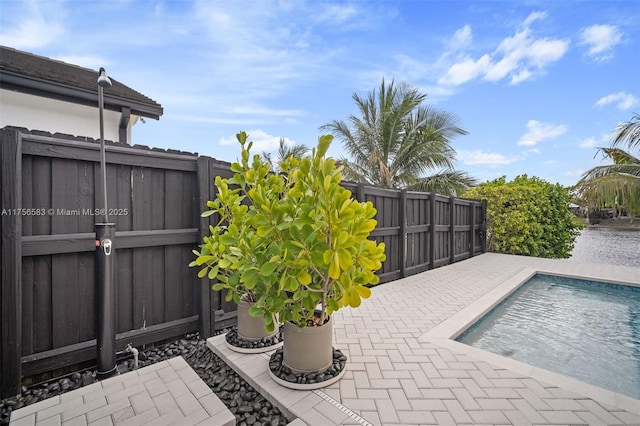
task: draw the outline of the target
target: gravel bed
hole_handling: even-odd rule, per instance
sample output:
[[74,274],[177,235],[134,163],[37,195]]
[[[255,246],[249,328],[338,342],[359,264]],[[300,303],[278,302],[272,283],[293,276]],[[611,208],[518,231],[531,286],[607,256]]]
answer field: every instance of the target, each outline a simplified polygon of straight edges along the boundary
[[281,326],[275,336],[254,340],[247,340],[239,337],[236,327],[233,327],[225,336],[226,342],[234,347],[246,349],[262,349],[274,346],[283,341],[283,329]]
[[[200,377],[205,382],[236,417],[238,426],[252,425],[257,426],[280,426],[288,424],[289,420],[275,407],[254,389],[231,368],[208,348],[205,340],[199,339],[196,334],[160,347],[139,352],[139,368],[177,356],[182,356]],[[67,376],[23,389],[22,396],[17,400],[0,401],[0,426],[8,425],[12,411],[48,398],[91,384],[95,382],[95,371],[74,372]],[[118,364],[119,371],[125,372],[133,368],[133,359],[126,359]]]
[[339,376],[346,366],[347,358],[339,349],[333,349],[333,358],[331,366],[323,371],[319,371],[302,373],[294,373],[288,367],[284,365],[283,358],[283,349],[279,348],[271,355],[269,363],[269,368],[274,375],[284,381],[296,384],[313,384],[320,383],[331,380],[335,377]]

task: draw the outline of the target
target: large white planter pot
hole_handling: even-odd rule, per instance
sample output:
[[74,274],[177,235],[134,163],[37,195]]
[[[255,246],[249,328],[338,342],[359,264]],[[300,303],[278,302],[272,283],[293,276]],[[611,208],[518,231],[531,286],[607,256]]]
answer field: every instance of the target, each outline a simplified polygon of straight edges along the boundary
[[331,367],[333,361],[332,332],[332,321],[331,318],[323,325],[318,327],[306,327],[300,328],[295,324],[287,322],[283,325],[283,364],[295,373],[301,373],[323,371]]
[[270,333],[265,330],[264,318],[260,317],[253,317],[249,315],[249,310],[251,303],[242,300],[238,303],[237,314],[237,332],[239,337],[245,340],[258,340],[274,336],[279,331],[277,326],[274,331]]

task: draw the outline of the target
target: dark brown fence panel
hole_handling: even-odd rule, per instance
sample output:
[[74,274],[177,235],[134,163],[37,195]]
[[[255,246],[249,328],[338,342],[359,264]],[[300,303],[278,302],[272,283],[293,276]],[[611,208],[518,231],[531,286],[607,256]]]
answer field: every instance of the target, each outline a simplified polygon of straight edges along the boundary
[[434,210],[433,221],[432,225],[433,229],[433,259],[432,268],[443,266],[449,264],[451,259],[451,209],[450,197],[438,195],[433,195]]
[[[18,322],[14,314],[3,308],[2,313],[3,324],[12,324],[20,327],[19,345],[11,345],[12,350],[18,350],[22,366],[16,369],[21,376],[36,374],[95,358],[94,224],[99,217],[95,214],[96,206],[102,206],[102,194],[95,190],[95,183],[100,179],[97,144],[22,133],[15,130],[2,130],[2,151],[11,149],[11,137],[20,138],[22,150],[16,154],[17,167],[11,168],[6,155],[2,156],[2,172],[20,171],[15,183],[3,178],[3,207],[30,209],[39,213],[14,218],[19,227],[18,237],[20,261],[20,303],[12,305],[21,308]],[[119,349],[130,343],[137,345],[151,343],[189,332],[198,330],[199,284],[194,271],[187,266],[193,256],[191,252],[198,240],[196,156],[107,145],[107,179],[109,208],[119,212],[108,217],[116,223],[117,273],[116,287],[117,345]],[[10,247],[10,240],[4,237],[12,228],[3,215],[3,262],[7,262],[4,247]],[[19,195],[20,200],[9,200],[4,182]],[[3,396],[12,394],[11,387],[15,386],[15,379],[3,387]],[[11,288],[3,284],[3,302],[12,300],[4,295]],[[4,350],[2,359],[5,378],[4,360],[11,360]],[[3,342],[11,336],[3,331]]]
[[473,251],[474,255],[477,254],[484,253],[486,250],[486,201],[476,202],[474,205],[474,230]]
[[406,275],[412,275],[429,269],[430,265],[431,215],[430,208],[430,201],[431,195],[427,193],[409,192],[407,194],[405,211],[406,219]]
[[[210,217],[204,218],[199,215],[200,212],[205,210],[206,202],[211,199],[211,194],[213,183],[213,178],[211,175],[210,158],[206,157],[200,157],[197,161],[197,192],[198,230],[199,238],[197,244],[201,244],[203,236],[207,235],[209,230],[208,228],[211,221]],[[198,311],[200,316],[199,329],[200,336],[212,336],[215,329],[214,314],[212,308],[212,292],[210,288],[211,284],[208,280],[203,279],[198,283],[197,290]]]
[[378,274],[381,282],[388,282],[400,278],[404,267],[404,236],[402,232],[403,224],[403,218],[400,214],[403,207],[401,203],[401,191],[366,186],[364,190],[364,201],[371,201],[377,210],[376,216],[377,224],[376,228],[371,234],[372,239],[385,243],[385,250],[387,258]]
[[382,283],[459,261],[484,251],[484,204],[480,202],[444,196],[436,194],[377,188],[345,181],[343,186],[351,191],[354,197],[360,201],[371,201],[377,209],[376,219],[379,223],[371,235],[374,240],[385,243],[387,258],[378,274]]
[[21,196],[22,183],[20,178],[22,164],[21,160],[22,140],[20,133],[16,131],[11,130],[2,132],[2,142],[0,146],[0,194],[1,208],[10,210],[0,216],[0,320],[0,340],[2,344],[0,348],[0,397],[18,394],[21,388],[21,378],[20,359],[21,353],[22,307],[21,303],[22,291],[22,277],[20,235],[22,224],[22,216],[16,211],[22,207]]
[[[210,290],[214,281],[206,279],[200,279],[197,284],[200,297],[200,315],[202,316],[200,333],[204,336],[212,336],[215,332],[236,324],[236,304],[225,300],[226,292],[222,291],[218,292]],[[220,219],[216,214],[205,218],[200,217],[201,213],[208,209],[206,203],[216,197],[216,190],[214,186],[215,177],[230,178],[233,174],[230,169],[230,163],[224,162],[208,157],[199,157],[198,162],[198,198],[196,210],[199,221],[199,237],[198,244],[202,243],[202,237],[210,234],[209,225],[215,224]],[[196,256],[191,255],[189,262]],[[199,270],[195,269],[194,274]]]
[[472,202],[464,200],[452,199],[454,236],[453,253],[453,263],[470,257],[472,252],[471,247],[471,242],[473,223],[471,220],[472,208]]
[[[237,307],[233,301],[226,301],[227,292],[223,291],[215,292],[211,291],[212,280],[208,284],[211,307],[214,320],[214,327],[213,332],[215,332],[234,325],[236,321]],[[210,198],[207,200],[213,200],[216,195],[216,190],[213,184],[213,181],[217,175],[223,178],[231,178],[234,174],[230,169],[230,163],[222,162],[211,158],[210,163],[211,168],[210,173],[212,177],[210,184]],[[210,216],[212,223],[216,223],[220,220],[218,214]],[[207,210],[206,203],[201,206],[201,211]],[[208,229],[206,235],[209,234]]]
[[122,333],[127,331],[136,329],[134,318],[134,268],[134,249],[118,248],[117,251],[116,268],[117,272],[115,296],[116,298],[116,333]]

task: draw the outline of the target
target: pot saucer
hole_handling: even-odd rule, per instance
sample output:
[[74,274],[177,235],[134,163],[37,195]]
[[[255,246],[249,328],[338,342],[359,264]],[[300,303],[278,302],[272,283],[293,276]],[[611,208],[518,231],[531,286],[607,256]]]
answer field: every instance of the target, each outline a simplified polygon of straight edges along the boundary
[[252,340],[242,339],[237,332],[237,327],[233,327],[225,336],[225,342],[227,347],[236,352],[250,354],[262,353],[274,350],[282,346],[283,344],[282,331],[281,327],[275,335],[257,340]]

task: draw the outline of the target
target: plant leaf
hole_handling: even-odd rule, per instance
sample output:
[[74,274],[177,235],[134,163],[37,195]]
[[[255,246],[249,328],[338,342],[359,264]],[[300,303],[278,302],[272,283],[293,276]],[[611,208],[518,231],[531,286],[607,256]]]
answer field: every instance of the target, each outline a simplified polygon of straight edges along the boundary
[[333,135],[324,135],[319,138],[319,140],[317,148],[317,157],[323,157],[325,156],[330,145],[333,139]]
[[305,286],[311,283],[312,279],[310,274],[305,270],[301,270],[298,274],[297,276],[298,280],[301,284]]
[[264,276],[268,276],[272,275],[278,266],[278,262],[268,262],[261,265],[260,270],[260,275]]
[[371,294],[371,292],[370,288],[364,286],[358,285],[354,287],[356,291],[362,298],[369,298]]
[[329,274],[330,278],[334,279],[338,279],[340,275],[341,270],[340,269],[339,262],[340,264],[338,253],[334,253],[333,257],[329,266]]

